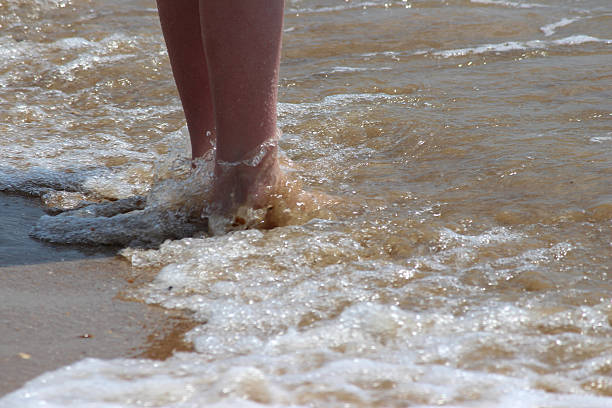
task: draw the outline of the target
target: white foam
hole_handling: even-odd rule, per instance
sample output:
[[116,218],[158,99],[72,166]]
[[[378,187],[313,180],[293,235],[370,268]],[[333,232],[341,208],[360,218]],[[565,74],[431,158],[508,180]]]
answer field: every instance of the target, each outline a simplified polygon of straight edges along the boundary
[[545,35],[546,36],[550,36],[554,34],[557,28],[566,26],[571,24],[581,19],[579,18],[564,18],[559,21],[554,23],[553,23],[540,27],[540,29]]
[[400,54],[396,53],[398,52],[390,51],[381,51],[379,52],[375,52],[360,54],[360,55],[364,57],[368,57],[380,55],[390,56],[394,57]]
[[96,44],[93,42],[81,37],[69,37],[67,38],[63,38],[54,42],[51,46],[64,50],[72,50],[84,48],[94,48]]
[[337,94],[329,95],[316,102],[290,103],[280,102],[278,105],[279,114],[282,120],[284,116],[291,116],[297,113],[316,112],[329,115],[329,110],[338,111],[344,109],[348,106],[374,102],[401,102],[406,97],[403,95],[391,95],[383,93],[360,93],[356,94]]
[[333,6],[310,7],[300,8],[298,7],[288,8],[287,12],[306,14],[324,13],[339,12],[357,10],[362,9],[366,9],[370,7],[384,7],[384,2],[383,4],[375,2],[354,2],[350,1],[352,2],[347,2],[343,5]]
[[433,55],[440,56],[446,58],[468,55],[469,54],[497,53],[519,50],[522,50],[538,48],[545,48],[545,42],[538,40],[526,42],[508,42],[496,44],[486,44],[473,47],[464,48],[440,51],[434,52]]
[[355,72],[378,71],[389,70],[392,68],[388,67],[381,67],[373,68],[359,67],[337,66],[336,67],[332,67],[329,73],[350,73]]
[[501,0],[470,0],[471,3],[476,3],[481,4],[498,6],[516,8],[529,8],[548,7],[547,5],[536,3],[531,3],[511,1]]
[[471,47],[439,51],[433,52],[432,55],[448,58],[468,55],[473,54],[498,53],[521,50],[547,49],[551,46],[558,45],[578,45],[591,42],[612,44],[612,40],[598,38],[586,35],[574,35],[569,37],[550,41],[546,40],[535,40],[523,42],[518,41],[514,41],[495,44],[485,44]]
[[478,235],[473,236],[460,234],[444,227],[440,232],[440,242],[444,245],[448,245],[452,243],[458,243],[462,245],[468,244],[472,247],[479,247],[507,242],[515,242],[520,240],[525,237],[519,233],[512,232],[505,228],[501,227],[497,227]]
[[601,39],[594,37],[586,35],[581,35],[579,34],[552,41],[552,43],[559,45],[577,45],[592,42],[596,42],[608,44],[612,44],[612,40],[606,39]]
[[[557,290],[511,302],[486,293],[529,267],[554,272],[556,263],[572,254],[576,247],[569,243],[545,244],[502,257],[497,252],[520,247],[527,237],[510,229],[497,227],[473,236],[442,228],[421,245],[435,249],[398,258],[381,256],[359,235],[369,227],[354,221],[324,221],[315,219],[303,226],[282,227],[269,231],[247,230],[210,238],[187,238],[163,243],[158,249],[126,249],[122,253],[135,267],[162,268],[153,282],[139,290],[140,297],[168,308],[187,309],[203,323],[188,334],[198,352],[177,354],[163,363],[145,360],[88,360],[44,375],[0,401],[0,406],[95,406],[104,407],[157,405],[182,407],[211,406],[299,406],[304,403],[338,406],[349,402],[357,406],[392,405],[398,402],[425,407],[442,405],[460,407],[485,406],[515,407],[515,396],[521,395],[520,406],[605,407],[612,398],[584,395],[580,383],[597,380],[598,373],[610,363],[606,353],[612,329],[608,322],[609,302],[574,307],[559,307]],[[560,356],[570,352],[579,346],[593,358],[572,361],[568,366],[550,362],[551,349]],[[468,251],[473,255],[458,262],[460,251]],[[473,279],[486,279],[490,284],[470,284]],[[386,233],[391,236],[399,232],[387,226]]]
[[114,178],[92,176],[82,181],[81,190],[96,192],[103,197],[125,198],[128,200],[91,205],[54,216],[42,216],[32,231],[32,236],[52,242],[94,244],[118,244],[122,245],[150,243],[158,243],[168,238],[176,238],[193,235],[199,228],[189,220],[201,212],[201,206],[206,203],[212,176],[212,160],[208,157],[201,159],[196,171],[190,171],[191,165],[189,160],[170,154],[156,169],[156,179],[145,200],[134,197],[136,184],[131,183],[126,191],[122,190],[123,185]]
[[[72,0],[32,0],[27,2],[28,5],[35,4],[38,9],[42,9],[47,10],[55,8],[63,8],[71,4]],[[15,6],[19,7],[23,7],[23,1],[19,0],[7,0],[4,2],[10,6],[15,7]]]
[[[122,359],[109,361],[89,359],[39,377],[21,389],[0,400],[0,407],[71,407],[94,406],[99,407],[154,406],[191,407],[204,406],[259,406],[296,407],[305,402],[341,406],[348,401],[357,406],[390,405],[399,401],[423,407],[443,406],[460,407],[488,406],[505,407],[528,407],[537,406],[591,408],[608,407],[612,398],[584,395],[577,384],[593,372],[575,372],[575,379],[553,374],[545,379],[528,369],[510,375],[458,367],[470,363],[469,356],[485,352],[490,347],[511,356],[518,348],[528,346],[546,348],[555,347],[555,342],[535,335],[525,339],[506,334],[526,329],[533,317],[530,312],[506,306],[479,315],[469,314],[464,317],[410,312],[393,307],[369,303],[358,303],[346,309],[335,319],[300,330],[291,329],[245,348],[212,358],[209,354],[181,353],[164,362]],[[201,328],[201,337],[210,343],[206,327]],[[553,393],[541,388],[544,384],[560,391]],[[601,362],[591,369],[601,369],[607,363]],[[526,360],[525,365],[538,365],[537,361]],[[568,345],[579,347],[577,340]]]
[[[608,44],[612,44],[612,40],[577,34],[567,37],[555,40],[510,41],[501,43],[483,44],[470,47],[446,50],[434,51],[420,50],[415,52],[409,51],[384,51],[372,53],[360,54],[364,57],[381,56],[389,57],[396,59],[402,56],[410,56],[431,55],[446,58],[458,57],[473,54],[477,55],[491,53],[499,54],[507,52],[528,50],[549,49],[550,47],[562,45],[578,45],[591,42]],[[551,30],[545,26],[541,30]]]
[[11,67],[18,61],[28,58],[35,58],[40,57],[41,53],[39,49],[39,45],[27,40],[17,42],[11,36],[0,36],[0,68],[7,71],[4,75],[0,76],[0,85],[3,86],[11,82],[10,79],[12,72]]
[[54,70],[59,77],[68,81],[74,81],[84,73],[81,71],[90,71],[100,66],[108,66],[113,64],[133,57],[133,55],[123,55],[101,56],[86,53],[80,55],[75,59],[65,64],[56,66]]
[[600,143],[611,142],[612,140],[612,136],[597,136],[589,139],[590,142],[596,143]]

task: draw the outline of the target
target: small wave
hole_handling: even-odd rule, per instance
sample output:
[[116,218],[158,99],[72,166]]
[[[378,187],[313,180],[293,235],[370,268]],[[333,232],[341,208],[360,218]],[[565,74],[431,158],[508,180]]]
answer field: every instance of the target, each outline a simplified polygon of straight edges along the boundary
[[335,6],[330,6],[314,8],[291,8],[286,11],[293,13],[306,13],[310,14],[319,13],[325,13],[338,12],[359,9],[363,9],[371,7],[384,7],[384,3],[372,2],[362,2],[356,3],[350,2],[346,2],[345,5]]
[[358,72],[377,71],[387,71],[392,69],[389,67],[378,67],[374,68],[358,67],[340,66],[336,66],[327,71],[322,72],[322,74],[348,73]]
[[[226,214],[224,209],[214,209],[214,181],[223,176],[223,172],[216,174],[213,149],[203,158],[196,160],[196,170],[191,170],[191,161],[187,159],[170,160],[168,165],[161,164],[156,171],[160,174],[145,198],[137,196],[113,201],[93,204],[78,202],[80,195],[45,194],[50,203],[63,203],[75,209],[62,212],[63,208],[52,209],[58,215],[41,217],[31,232],[32,237],[51,242],[71,244],[104,245],[157,246],[167,239],[224,234],[229,231],[257,228],[267,229],[282,225],[299,224],[317,215],[321,215],[323,208],[333,201],[326,196],[304,193],[299,182],[282,176],[272,194],[266,198],[265,208],[253,208],[248,202],[230,209],[231,213]],[[260,160],[277,160],[275,148],[270,155],[256,157]],[[78,185],[73,190],[83,190],[84,185]],[[251,167],[259,165],[258,160]]]
[[608,44],[612,44],[612,40],[608,39],[601,39],[594,37],[586,35],[574,35],[572,36],[552,41],[553,44],[562,45],[577,45],[592,42],[596,42]]
[[595,143],[599,143],[612,142],[612,134],[609,136],[598,136],[590,138],[589,141]]
[[33,196],[41,196],[48,192],[53,190],[74,192],[83,190],[83,184],[89,175],[85,172],[79,175],[58,172],[43,168],[32,168],[27,171],[3,167],[0,167],[0,191],[10,193],[23,194]]
[[551,46],[562,45],[576,45],[593,42],[597,43],[612,44],[612,39],[602,39],[586,35],[579,34],[555,40],[510,41],[501,43],[491,44],[484,44],[471,47],[437,51],[428,50],[410,51],[384,51],[372,53],[361,54],[362,57],[384,56],[396,59],[400,57],[430,55],[446,58],[464,56],[470,54],[503,53],[503,52],[527,50],[546,49]]
[[31,232],[32,236],[46,241],[73,244],[98,245],[138,245],[157,244],[168,238],[179,238],[195,234],[198,228],[178,213],[167,211],[149,211],[132,208],[128,213],[120,213],[110,216],[86,217],[82,216],[83,211],[77,210],[53,216],[43,216]]
[[501,53],[511,51],[524,50],[545,49],[551,46],[558,45],[577,45],[591,42],[612,44],[612,40],[598,38],[586,35],[576,35],[552,41],[546,40],[535,40],[523,42],[518,42],[514,41],[495,44],[485,44],[472,47],[447,50],[433,52],[431,55],[447,58],[462,56],[472,54]]
[[[94,204],[82,209],[71,211],[54,216],[42,216],[30,234],[41,240],[70,244],[101,245],[132,245],[137,246],[158,244],[168,239],[192,236],[202,228],[190,220],[186,215],[179,212],[142,209],[134,203],[135,199],[130,201],[131,206],[123,202],[104,204]],[[86,213],[98,213],[97,209],[104,213],[112,213],[107,216],[85,216]],[[128,212],[123,213],[118,207]]]
[[[11,65],[27,56],[28,57],[36,57],[40,54],[36,48],[35,44],[27,40],[25,40],[18,42],[9,36],[2,36],[0,39],[0,68],[6,69],[11,67]],[[1,86],[6,80],[0,81],[0,82]],[[1,78],[7,76],[5,73]]]
[[77,78],[74,72],[78,70],[90,70],[97,66],[104,65],[109,66],[120,61],[134,57],[132,54],[124,55],[101,56],[89,54],[83,54],[74,60],[66,64],[58,66],[56,69],[58,73],[63,78],[69,81],[73,81]]
[[440,232],[440,241],[442,245],[446,246],[454,243],[458,243],[462,245],[467,244],[474,248],[484,246],[491,244],[496,244],[508,242],[518,241],[524,237],[519,234],[511,232],[505,228],[498,227],[476,236],[460,234],[444,227]]
[[[181,160],[170,154],[167,163],[161,163],[157,169],[157,179],[146,197],[134,197],[108,202],[92,204],[73,210],[66,211],[54,216],[42,216],[30,234],[36,238],[57,243],[102,245],[156,245],[169,238],[180,238],[193,235],[198,231],[208,229],[204,222],[199,216],[209,194],[209,188],[212,177],[212,160],[201,159],[195,171],[189,172],[190,163],[187,159]],[[85,185],[81,185],[79,190],[86,190]],[[90,178],[83,183],[91,182]]]
[[501,6],[505,7],[518,8],[531,8],[544,7],[548,7],[547,5],[536,3],[527,3],[511,1],[499,0],[470,0],[471,3],[475,3],[489,5]]
[[563,19],[557,22],[553,23],[540,27],[540,29],[547,37],[553,35],[555,32],[557,28],[569,25],[581,19],[579,18],[563,18]]
[[535,41],[521,42],[507,42],[496,44],[485,44],[474,47],[446,50],[434,52],[433,55],[446,58],[462,56],[470,54],[481,54],[493,52],[498,52],[498,53],[511,51],[533,49],[541,49],[546,47],[546,42],[539,40],[533,40]]
[[326,96],[320,102],[288,103],[280,102],[278,105],[279,114],[283,116],[286,115],[292,115],[296,113],[303,113],[307,111],[321,112],[325,115],[329,115],[331,111],[337,111],[339,107],[343,107],[349,105],[356,104],[360,102],[366,102],[370,103],[379,101],[384,102],[403,101],[404,95],[391,95],[379,92],[379,93],[336,94]]
[[84,48],[94,48],[96,44],[93,42],[81,37],[66,37],[68,38],[63,38],[54,42],[52,45],[53,46],[63,50],[72,50]]

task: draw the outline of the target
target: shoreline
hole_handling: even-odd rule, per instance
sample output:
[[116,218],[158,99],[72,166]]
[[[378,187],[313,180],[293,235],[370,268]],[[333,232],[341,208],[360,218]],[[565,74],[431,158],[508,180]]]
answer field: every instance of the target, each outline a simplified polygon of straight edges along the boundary
[[149,281],[155,275],[139,269],[136,277],[130,263],[114,255],[111,248],[81,248],[77,246],[57,246],[33,240],[27,235],[33,224],[43,212],[41,205],[34,200],[0,193],[0,205],[4,228],[0,229],[0,256],[0,281],[0,367],[0,397],[22,387],[26,382],[45,372],[54,370],[88,357],[107,359],[118,358],[144,358],[162,360],[168,358],[176,351],[192,351],[192,346],[183,340],[185,333],[198,324],[181,311],[168,310],[128,298],[130,289]]

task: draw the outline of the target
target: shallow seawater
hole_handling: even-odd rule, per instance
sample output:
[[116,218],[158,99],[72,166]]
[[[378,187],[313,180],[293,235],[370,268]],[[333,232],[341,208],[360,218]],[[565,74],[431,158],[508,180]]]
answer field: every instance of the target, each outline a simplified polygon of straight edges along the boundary
[[[73,219],[47,218],[40,227],[58,240],[96,227],[92,242],[119,240],[129,246],[120,253],[136,267],[155,270],[156,278],[132,295],[170,309],[185,309],[203,324],[186,335],[197,351],[177,354],[164,362],[145,360],[87,360],[39,377],[0,400],[0,407],[65,406],[127,407],[272,406],[356,407],[391,406],[504,407],[608,407],[612,405],[612,81],[612,4],[607,0],[463,0],[377,1],[287,0],[278,110],[282,153],[291,164],[291,175],[308,190],[336,197],[342,204],[300,225],[169,240],[152,249],[129,247],[134,231],[143,236],[172,235],[170,214],[138,209],[116,218],[76,212]],[[194,183],[188,169],[187,135],[153,1],[10,0],[0,3],[0,191],[39,196],[49,207],[72,208],[82,201],[117,203],[146,195],[161,208],[175,210]]]
[[94,257],[112,256],[113,248],[94,246],[89,247],[81,246],[68,246],[48,243],[33,238],[28,234],[40,217],[45,214],[40,204],[24,197],[11,195],[0,194],[0,267],[19,265],[27,265],[40,263],[66,261]]

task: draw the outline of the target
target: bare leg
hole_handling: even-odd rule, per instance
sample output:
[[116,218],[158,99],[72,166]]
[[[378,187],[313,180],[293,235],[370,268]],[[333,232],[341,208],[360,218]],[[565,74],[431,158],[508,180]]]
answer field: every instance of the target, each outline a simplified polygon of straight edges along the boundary
[[271,137],[276,132],[276,110],[278,75],[280,56],[283,10],[283,0],[261,0],[255,1],[233,0],[200,0],[200,11],[207,60],[210,74],[213,99],[218,136],[217,149],[217,156],[220,160],[231,162],[243,160],[252,150]]
[[[266,196],[273,192],[280,179],[275,141],[277,137],[276,116],[277,90],[284,0],[200,0],[200,15],[206,55],[211,81],[211,87],[217,133],[216,172],[213,201],[218,211],[231,212],[239,205],[265,206]],[[260,145],[270,142],[268,147],[263,149],[264,157],[258,164],[245,164],[259,151]]]
[[215,132],[215,125],[206,59],[201,32],[198,0],[157,0],[158,9],[162,28],[168,51],[173,73],[182,103],[190,135],[193,158],[201,157],[212,147],[211,140],[214,140]]

